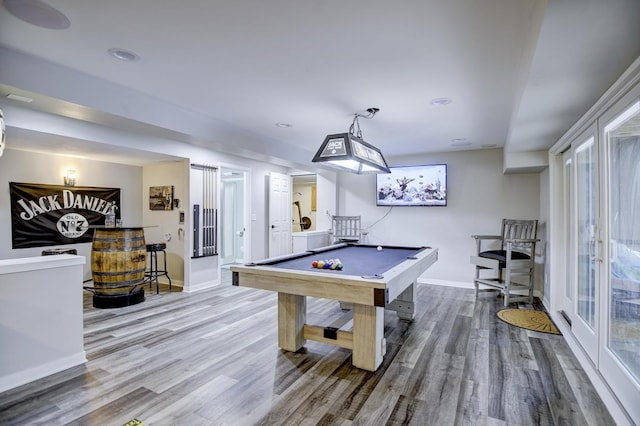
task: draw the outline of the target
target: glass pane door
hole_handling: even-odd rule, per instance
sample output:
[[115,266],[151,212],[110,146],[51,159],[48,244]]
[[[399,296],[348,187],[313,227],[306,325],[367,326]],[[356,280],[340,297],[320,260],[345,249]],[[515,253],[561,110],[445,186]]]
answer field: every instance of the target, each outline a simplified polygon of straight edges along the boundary
[[605,259],[603,277],[602,305],[600,315],[600,335],[599,370],[632,419],[640,419],[640,329],[640,85],[626,97],[632,100],[619,108],[614,108],[603,118],[602,153],[606,157],[603,190],[606,196],[604,212],[606,227],[604,236],[607,243],[603,248]]
[[576,190],[576,211],[577,217],[576,240],[577,267],[576,274],[577,296],[577,314],[591,330],[595,328],[596,290],[595,259],[597,223],[597,170],[595,141],[592,136],[575,150]]
[[607,347],[616,357],[636,382],[640,384],[640,102],[629,109],[605,128],[605,136],[608,140],[609,160],[609,239],[610,243],[608,295],[609,311],[607,341]]

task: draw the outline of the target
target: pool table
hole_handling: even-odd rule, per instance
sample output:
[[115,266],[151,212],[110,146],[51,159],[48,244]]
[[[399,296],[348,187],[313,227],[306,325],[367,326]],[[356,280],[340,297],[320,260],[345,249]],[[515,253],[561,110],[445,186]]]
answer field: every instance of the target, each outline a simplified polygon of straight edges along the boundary
[[[415,312],[416,281],[437,259],[439,250],[429,247],[402,247],[386,245],[381,247],[361,244],[338,244],[305,252],[268,259],[244,265],[231,265],[232,285],[274,291],[278,293],[278,342],[281,349],[296,352],[309,340],[332,344],[352,350],[352,364],[356,367],[374,372],[382,362],[386,349],[386,341],[384,337],[384,309],[395,310],[401,319],[412,320]],[[322,326],[306,324],[306,296],[338,300],[345,306],[352,304],[352,319],[340,319],[328,326]],[[312,261],[338,258],[344,266],[342,270],[313,268]],[[353,323],[352,330],[347,329]]]

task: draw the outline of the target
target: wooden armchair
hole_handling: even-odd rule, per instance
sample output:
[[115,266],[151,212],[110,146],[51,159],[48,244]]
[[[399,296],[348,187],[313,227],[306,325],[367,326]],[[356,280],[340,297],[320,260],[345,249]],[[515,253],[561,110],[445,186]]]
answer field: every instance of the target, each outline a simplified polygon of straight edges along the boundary
[[[537,220],[523,220],[503,219],[501,235],[475,235],[471,236],[476,240],[476,255],[471,256],[471,261],[476,267],[474,283],[477,297],[480,283],[499,290],[504,294],[504,307],[508,306],[512,302],[522,301],[533,302],[535,258],[535,248],[536,244]],[[500,248],[492,250],[483,249],[482,243],[486,241],[500,241]],[[492,277],[481,277],[484,271],[492,270]],[[526,294],[522,294],[523,290]]]

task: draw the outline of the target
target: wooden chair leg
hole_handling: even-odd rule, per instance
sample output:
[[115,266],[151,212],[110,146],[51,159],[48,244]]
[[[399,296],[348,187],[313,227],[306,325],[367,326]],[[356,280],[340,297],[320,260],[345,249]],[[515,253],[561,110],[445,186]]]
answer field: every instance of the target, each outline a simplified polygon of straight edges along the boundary
[[511,280],[511,274],[509,269],[507,267],[505,275],[504,294],[504,307],[508,307],[509,303],[510,288]]
[[529,303],[533,305],[533,294],[535,281],[534,280],[534,271],[535,265],[531,268],[529,276]]
[[475,278],[474,280],[475,292],[475,296],[477,299],[479,292],[479,285],[478,281],[480,273],[480,268],[476,266]]

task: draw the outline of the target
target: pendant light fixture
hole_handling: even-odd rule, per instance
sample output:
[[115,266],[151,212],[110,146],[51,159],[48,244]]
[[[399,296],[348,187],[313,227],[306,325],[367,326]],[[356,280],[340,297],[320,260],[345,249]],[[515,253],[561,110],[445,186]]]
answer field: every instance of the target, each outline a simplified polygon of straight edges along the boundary
[[354,118],[348,133],[331,134],[326,136],[321,146],[313,158],[312,162],[322,163],[342,171],[346,171],[358,174],[385,173],[389,173],[390,171],[379,149],[364,141],[362,135],[358,119],[361,118],[371,119],[380,110],[377,108],[368,108],[366,114],[359,113],[355,113]]

